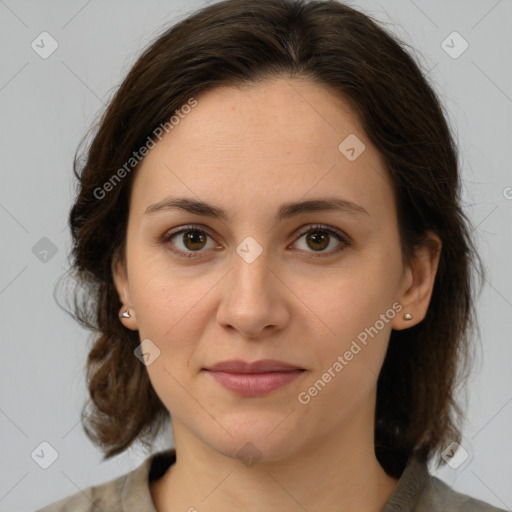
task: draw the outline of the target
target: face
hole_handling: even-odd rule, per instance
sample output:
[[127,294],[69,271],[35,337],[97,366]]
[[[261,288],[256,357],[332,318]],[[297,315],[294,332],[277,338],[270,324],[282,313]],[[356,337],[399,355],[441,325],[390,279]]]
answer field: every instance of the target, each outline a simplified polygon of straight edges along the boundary
[[[392,328],[403,328],[404,301],[413,308],[410,289],[414,281],[412,270],[403,267],[393,192],[379,153],[367,138],[349,105],[324,86],[297,79],[279,79],[243,88],[222,87],[197,96],[197,105],[150,151],[136,171],[131,197],[126,245],[126,266],[114,267],[115,281],[122,303],[131,308],[132,318],[122,320],[127,328],[137,329],[153,360],[146,367],[154,389],[171,414],[174,425],[216,451],[233,457],[248,442],[254,443],[263,457],[273,461],[342,434],[357,420],[372,421],[377,380]],[[298,370],[246,376],[206,370],[229,359],[250,362],[266,359],[281,361]],[[164,202],[179,198],[204,202],[217,210],[172,206]],[[339,201],[332,209],[310,202],[324,200]],[[282,206],[309,201],[302,209]]]

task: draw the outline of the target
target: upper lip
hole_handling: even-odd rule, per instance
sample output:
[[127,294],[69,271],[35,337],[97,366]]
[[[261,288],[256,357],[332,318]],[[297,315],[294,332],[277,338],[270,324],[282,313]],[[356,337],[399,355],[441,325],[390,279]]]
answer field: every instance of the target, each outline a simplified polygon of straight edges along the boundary
[[243,374],[275,372],[283,371],[302,370],[298,367],[285,362],[271,359],[263,359],[256,361],[250,363],[242,360],[230,360],[219,362],[212,366],[205,368],[206,370],[213,371],[220,371],[230,373],[238,373]]

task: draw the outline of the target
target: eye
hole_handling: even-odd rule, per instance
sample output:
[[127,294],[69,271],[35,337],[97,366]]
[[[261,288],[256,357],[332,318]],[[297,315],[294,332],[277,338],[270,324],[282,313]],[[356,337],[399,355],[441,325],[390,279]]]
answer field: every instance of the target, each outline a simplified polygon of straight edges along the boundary
[[[205,252],[203,249],[223,248],[215,244],[214,239],[204,230],[195,225],[181,227],[179,230],[167,233],[162,238],[162,243],[168,246],[171,251],[181,256],[191,258],[201,256],[197,253]],[[307,257],[313,257],[326,256],[339,251],[350,245],[349,237],[339,230],[319,225],[309,226],[307,230],[303,230],[299,238],[294,245],[304,238],[301,251],[320,254],[313,254]],[[332,245],[333,237],[337,243],[334,249],[327,251],[324,250]]]
[[[167,244],[168,242],[172,251],[181,256],[188,257],[197,257],[194,253],[203,252],[202,249],[210,249],[214,247],[213,238],[203,230],[195,226],[186,226],[178,230],[164,235],[162,242]],[[212,240],[210,246],[207,245],[208,239]],[[172,241],[176,238],[176,242]]]
[[[338,230],[333,228],[329,228],[321,225],[316,225],[312,226],[309,226],[307,230],[303,231],[296,244],[300,242],[300,240],[304,238],[302,246],[298,248],[306,252],[321,253],[319,254],[313,254],[307,257],[314,257],[328,255],[339,251],[350,245],[348,237]],[[332,245],[333,237],[337,242],[336,248],[326,251],[325,249]],[[308,248],[313,250],[308,252]]]

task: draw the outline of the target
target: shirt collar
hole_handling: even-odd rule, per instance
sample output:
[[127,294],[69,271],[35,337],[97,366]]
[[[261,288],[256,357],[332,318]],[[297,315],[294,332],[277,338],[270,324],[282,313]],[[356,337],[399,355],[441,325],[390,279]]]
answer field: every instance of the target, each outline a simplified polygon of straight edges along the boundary
[[[149,483],[160,478],[176,460],[176,453],[174,448],[155,453],[146,458],[140,466],[126,475],[121,491],[122,512],[157,512],[152,500]],[[396,488],[380,512],[408,512],[414,509],[415,504],[419,497],[430,483],[431,477],[425,464],[412,456],[408,461],[400,477]]]
[[157,512],[152,500],[149,483],[160,478],[175,461],[176,457],[175,448],[155,453],[145,459],[143,463],[138,468],[127,474],[121,489],[122,512]]

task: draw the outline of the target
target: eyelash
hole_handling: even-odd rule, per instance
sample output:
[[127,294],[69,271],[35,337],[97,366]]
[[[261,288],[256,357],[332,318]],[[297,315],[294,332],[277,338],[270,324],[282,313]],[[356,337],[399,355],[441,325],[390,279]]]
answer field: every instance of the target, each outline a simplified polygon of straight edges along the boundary
[[[308,227],[308,229],[300,232],[297,240],[303,236],[311,232],[320,231],[333,236],[341,243],[339,247],[333,250],[326,252],[319,252],[315,254],[314,251],[305,251],[308,252],[313,252],[313,255],[307,257],[313,258],[322,257],[326,257],[338,252],[352,245],[347,235],[336,229],[324,226],[325,225],[316,224]],[[162,236],[161,241],[162,244],[167,245],[175,237],[180,234],[190,231],[195,231],[206,235],[213,239],[213,237],[199,225],[187,225],[176,231],[166,233]],[[184,251],[171,247],[170,250],[174,253],[181,257],[192,258],[202,257],[195,254],[205,252],[200,250],[196,251]]]

